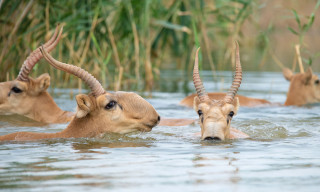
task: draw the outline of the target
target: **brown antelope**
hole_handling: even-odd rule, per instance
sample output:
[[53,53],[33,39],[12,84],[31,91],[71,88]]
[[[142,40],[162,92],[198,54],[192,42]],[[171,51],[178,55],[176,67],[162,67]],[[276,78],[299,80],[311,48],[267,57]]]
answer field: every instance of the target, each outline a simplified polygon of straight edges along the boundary
[[[50,76],[47,74],[42,74],[36,79],[29,77],[29,73],[35,65],[42,57],[42,55],[39,48],[38,48],[32,52],[24,62],[20,70],[18,77],[14,80],[0,83],[0,114],[18,114],[29,118],[39,122],[50,123],[64,123],[69,121],[73,118],[73,113],[65,111],[59,108],[47,91],[50,84]],[[50,52],[58,43],[60,39],[63,29],[58,30],[58,26],[57,26],[54,34],[48,42],[44,44],[44,47]]]
[[[289,89],[287,94],[287,98],[283,106],[291,106],[289,105],[302,106],[308,104],[320,103],[320,84],[319,77],[313,73],[311,67],[304,74],[303,72],[295,74],[288,68],[283,68],[283,72],[284,78],[291,82],[290,83]],[[253,98],[237,95],[236,97],[238,98],[241,106],[251,107],[260,106],[265,106],[278,105],[263,99],[259,99]],[[189,107],[193,107],[193,100],[196,94],[192,94],[183,99],[179,104]],[[220,100],[222,99],[227,95],[224,93],[208,93],[209,98],[211,99]]]
[[105,91],[100,83],[90,74],[86,71],[78,67],[60,62],[56,60],[42,47],[40,50],[47,61],[56,68],[72,74],[83,80],[90,88],[92,92],[88,95],[82,94],[76,96],[77,108],[75,116],[70,123],[67,128],[60,132],[56,133],[44,133],[22,132],[12,133],[4,136],[0,136],[0,140],[4,141],[7,140],[32,140],[54,138],[68,138],[91,137],[98,137],[108,132],[119,133],[127,133],[135,131],[151,131],[151,129],[159,123],[160,117],[151,104],[135,93],[125,92],[120,92],[110,93]]
[[318,76],[314,75],[311,68],[308,69],[304,74],[302,70],[301,73],[293,74],[293,72],[289,69],[284,67],[283,71],[284,78],[291,82],[290,83],[289,89],[287,94],[287,98],[284,105],[289,106],[287,105],[292,105],[301,106],[306,104],[319,103],[320,101],[320,85]]
[[246,138],[249,136],[244,133],[240,131],[230,127],[230,124],[233,116],[237,114],[238,109],[240,105],[239,102],[239,98],[235,97],[242,80],[242,71],[240,62],[239,47],[237,42],[236,44],[236,70],[234,79],[231,87],[227,94],[223,98],[219,99],[211,99],[206,92],[199,75],[198,62],[198,49],[196,53],[195,62],[193,73],[193,80],[197,95],[194,99],[194,110],[198,113],[199,117],[199,123],[201,127],[201,140],[220,140],[240,138]]
[[[238,98],[241,106],[251,107],[262,106],[271,105],[272,103],[266,100],[262,99],[248,97],[240,95],[237,95],[236,98]],[[196,94],[191,94],[183,99],[180,103],[181,105],[189,107],[193,107],[194,96],[195,98]],[[226,93],[216,92],[209,92],[208,95],[210,99],[220,100],[224,98],[226,95]]]

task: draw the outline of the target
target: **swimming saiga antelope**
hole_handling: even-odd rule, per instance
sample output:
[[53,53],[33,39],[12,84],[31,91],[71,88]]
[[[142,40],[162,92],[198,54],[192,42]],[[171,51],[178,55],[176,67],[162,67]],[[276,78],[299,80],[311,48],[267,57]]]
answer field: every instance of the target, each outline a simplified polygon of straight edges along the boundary
[[287,94],[287,98],[284,104],[286,106],[293,105],[300,106],[308,104],[320,103],[320,83],[319,78],[317,75],[313,74],[312,69],[309,67],[307,71],[305,73],[301,71],[300,73],[294,74],[293,73],[290,69],[286,68],[283,69],[283,74],[286,80],[290,81],[290,84],[289,89]]
[[56,133],[45,133],[23,132],[12,133],[7,135],[0,136],[0,141],[14,140],[18,141],[25,140],[33,140],[55,138],[69,138],[92,137],[98,137],[108,132],[119,133],[127,133],[135,131],[151,131],[151,129],[159,123],[160,117],[152,105],[140,96],[135,93],[125,92],[120,92],[110,93],[104,90],[101,84],[88,72],[78,67],[60,62],[56,60],[42,47],[41,50],[45,58],[50,64],[56,68],[74,75],[83,80],[89,87],[92,92],[89,95],[83,94],[76,95],[77,109],[75,116],[70,123],[67,128],[60,132]]
[[[14,80],[0,83],[0,114],[4,115],[17,114],[24,116],[39,122],[48,123],[63,123],[68,122],[73,118],[73,113],[66,111],[64,111],[60,108],[57,105],[47,91],[50,84],[50,76],[47,74],[43,74],[35,79],[30,77],[29,74],[35,65],[42,57],[42,55],[39,48],[38,48],[32,52],[24,62],[20,70],[18,77]],[[49,52],[55,48],[59,41],[62,33],[63,28],[61,28],[59,32],[59,26],[57,26],[53,35],[49,41],[43,45]]]
[[211,99],[205,90],[199,75],[198,62],[198,49],[196,53],[195,61],[193,73],[193,81],[197,94],[194,98],[194,104],[193,102],[194,110],[199,114],[199,122],[201,129],[201,140],[220,140],[242,138],[246,138],[249,136],[244,133],[230,126],[232,118],[237,114],[240,105],[239,102],[239,98],[235,97],[242,80],[242,70],[240,62],[239,47],[238,43],[236,43],[236,70],[234,79],[231,87],[227,94],[221,99]]
[[[295,74],[288,68],[283,68],[283,74],[286,80],[290,81],[289,89],[287,93],[287,97],[284,106],[292,106],[290,105],[298,106],[302,106],[307,104],[311,104],[320,103],[320,84],[319,77],[313,73],[311,68],[309,67],[306,73],[302,72]],[[236,97],[238,98],[241,106],[253,107],[258,106],[274,106],[274,105],[278,106],[280,104],[274,104],[266,100],[253,98],[237,95]],[[196,94],[192,94],[183,99],[179,104],[189,107],[193,107],[193,100]],[[208,93],[209,99],[216,99],[221,100],[227,95],[224,93]]]

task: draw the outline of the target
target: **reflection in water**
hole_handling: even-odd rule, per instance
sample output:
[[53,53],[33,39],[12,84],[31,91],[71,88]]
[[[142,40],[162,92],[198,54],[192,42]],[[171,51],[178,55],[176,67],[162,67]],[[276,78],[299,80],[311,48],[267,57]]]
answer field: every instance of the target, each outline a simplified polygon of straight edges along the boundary
[[[190,173],[189,173],[191,178],[195,176],[199,179],[195,179],[195,184],[197,185],[206,184],[227,183],[232,182],[230,183],[237,184],[241,179],[239,175],[238,176],[239,168],[237,165],[234,165],[234,162],[237,161],[237,158],[227,156],[223,156],[212,154],[195,154],[195,155],[192,161],[194,165],[194,171]],[[229,175],[226,177],[220,177],[223,175]],[[206,177],[206,175],[211,175],[210,177]],[[240,153],[238,152],[234,152],[234,154]]]
[[101,152],[95,151],[95,149],[108,148],[127,148],[146,147],[151,147],[152,145],[153,144],[149,143],[151,141],[135,138],[137,139],[131,139],[133,138],[127,139],[123,137],[125,136],[122,136],[117,138],[120,138],[116,140],[115,137],[113,140],[105,139],[107,140],[99,139],[88,139],[84,141],[77,142],[72,144],[73,149],[76,150],[81,153],[89,153],[87,152],[95,153],[99,153]]

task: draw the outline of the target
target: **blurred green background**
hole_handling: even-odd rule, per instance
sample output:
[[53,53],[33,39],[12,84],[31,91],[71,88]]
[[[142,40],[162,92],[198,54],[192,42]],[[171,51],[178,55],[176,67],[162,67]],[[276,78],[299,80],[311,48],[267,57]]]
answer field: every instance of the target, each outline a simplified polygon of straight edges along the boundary
[[[51,54],[60,61],[80,66],[91,73],[109,90],[122,90],[149,91],[156,90],[161,71],[169,69],[184,70],[191,80],[195,51],[197,47],[201,47],[200,61],[202,69],[212,70],[214,75],[216,70],[232,70],[234,41],[238,41],[240,45],[241,59],[244,71],[281,71],[282,66],[299,69],[293,65],[297,60],[295,56],[295,45],[299,43],[302,58],[305,68],[310,64],[315,72],[320,71],[319,62],[320,43],[319,0],[310,0],[306,1],[296,0],[174,0],[115,0],[111,1],[93,0],[84,1],[80,0],[63,1],[35,0],[26,1],[14,0],[0,0],[0,81],[12,80],[16,77],[23,62],[32,51],[49,39],[58,23],[64,26],[63,38]],[[34,77],[48,71],[52,79],[51,84],[55,87],[83,87],[80,80],[51,67],[42,59],[40,65],[36,65],[32,73]]]

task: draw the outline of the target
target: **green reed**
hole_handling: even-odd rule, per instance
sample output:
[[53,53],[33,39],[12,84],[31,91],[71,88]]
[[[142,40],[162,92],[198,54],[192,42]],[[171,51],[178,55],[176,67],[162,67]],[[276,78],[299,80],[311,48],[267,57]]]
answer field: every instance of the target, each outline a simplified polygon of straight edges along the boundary
[[[82,67],[91,73],[100,81],[107,90],[122,90],[151,91],[157,88],[157,83],[161,69],[176,69],[185,70],[191,77],[195,51],[201,45],[200,63],[208,63],[202,67],[212,70],[215,77],[215,70],[224,70],[233,68],[228,63],[233,60],[234,41],[238,40],[242,45],[242,27],[246,21],[255,19],[255,12],[261,8],[258,0],[215,0],[211,1],[199,0],[171,0],[167,1],[155,0],[115,0],[111,1],[95,0],[83,1],[79,0],[67,1],[44,1],[38,0],[24,1],[13,0],[9,1],[1,1],[0,8],[0,82],[16,77],[23,62],[30,52],[49,39],[58,23],[64,26],[63,38],[51,54],[57,59],[63,62],[72,64]],[[32,76],[47,72],[51,75],[53,86],[62,87],[82,87],[81,81],[70,75],[50,67],[45,61],[41,60],[34,70]],[[261,64],[267,57],[268,47],[263,45],[264,52],[262,56],[258,55]],[[264,37],[259,36],[253,37],[257,43],[263,39],[267,42],[267,32]]]

